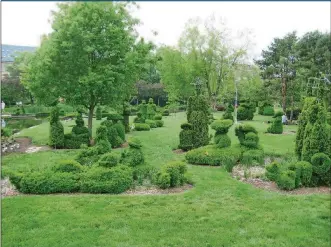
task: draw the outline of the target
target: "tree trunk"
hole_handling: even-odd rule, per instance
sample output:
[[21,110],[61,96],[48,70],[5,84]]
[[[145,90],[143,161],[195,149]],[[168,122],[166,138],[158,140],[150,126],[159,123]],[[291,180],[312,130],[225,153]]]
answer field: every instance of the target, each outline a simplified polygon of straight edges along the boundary
[[282,77],[282,108],[284,113],[286,113],[286,88],[287,90],[286,85],[286,78],[284,77]]
[[290,120],[288,121],[292,122],[293,116],[294,102],[294,98],[295,97],[291,96],[291,105]]
[[91,143],[93,139],[92,136],[92,128],[93,116],[94,106],[90,106],[89,108],[88,119],[88,128],[90,136],[90,141]]

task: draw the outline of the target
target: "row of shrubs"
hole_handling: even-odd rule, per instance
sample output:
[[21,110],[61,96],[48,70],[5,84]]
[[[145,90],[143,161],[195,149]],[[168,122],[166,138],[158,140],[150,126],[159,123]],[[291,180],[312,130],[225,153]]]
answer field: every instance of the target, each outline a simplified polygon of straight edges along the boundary
[[329,157],[323,153],[317,153],[311,158],[311,163],[306,161],[300,161],[292,163],[286,165],[282,165],[277,162],[274,162],[266,166],[266,176],[270,181],[275,181],[280,189],[288,190],[292,190],[299,187],[303,186],[307,187],[312,186],[317,186],[321,184],[331,185],[331,161]]
[[134,129],[137,131],[148,131],[152,128],[157,128],[162,127],[164,126],[164,122],[162,119],[162,115],[158,114],[157,114],[153,117],[153,121],[152,119],[147,119],[143,118],[141,113],[138,113],[138,116],[134,118]]

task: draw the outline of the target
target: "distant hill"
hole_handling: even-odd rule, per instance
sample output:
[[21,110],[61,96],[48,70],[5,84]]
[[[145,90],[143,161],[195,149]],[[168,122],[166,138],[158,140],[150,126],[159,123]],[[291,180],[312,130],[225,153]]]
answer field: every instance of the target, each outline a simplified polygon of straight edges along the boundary
[[34,52],[37,48],[38,47],[24,46],[8,45],[2,44],[4,45],[1,45],[2,54],[1,55],[1,62],[13,62],[15,57],[20,53],[23,52]]

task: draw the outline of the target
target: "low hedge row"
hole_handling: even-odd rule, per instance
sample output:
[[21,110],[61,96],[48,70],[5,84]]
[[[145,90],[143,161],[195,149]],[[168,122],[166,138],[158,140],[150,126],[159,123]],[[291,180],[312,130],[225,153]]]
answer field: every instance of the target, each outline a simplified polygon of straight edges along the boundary
[[193,164],[206,165],[217,166],[224,165],[228,171],[232,171],[233,166],[240,160],[241,156],[241,150],[239,146],[236,146],[219,149],[214,145],[209,145],[202,147],[187,152],[185,157],[189,164]]
[[84,168],[75,161],[66,161],[51,169],[40,171],[35,171],[22,174],[14,174],[10,175],[10,180],[20,192],[30,194],[40,194],[63,193],[83,192],[84,193],[109,193],[116,194],[124,192],[131,187],[133,181],[132,168],[122,165],[117,166],[110,169],[98,166],[94,166],[90,168]]

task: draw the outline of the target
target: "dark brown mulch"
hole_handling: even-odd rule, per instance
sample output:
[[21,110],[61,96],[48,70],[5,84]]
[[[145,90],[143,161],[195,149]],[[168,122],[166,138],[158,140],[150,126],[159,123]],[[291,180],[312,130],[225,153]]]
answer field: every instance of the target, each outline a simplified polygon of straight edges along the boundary
[[186,152],[187,151],[185,151],[181,149],[176,149],[172,151],[176,154],[182,154]]

